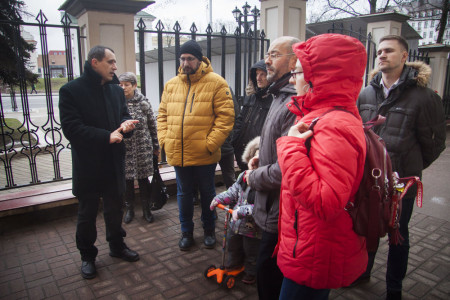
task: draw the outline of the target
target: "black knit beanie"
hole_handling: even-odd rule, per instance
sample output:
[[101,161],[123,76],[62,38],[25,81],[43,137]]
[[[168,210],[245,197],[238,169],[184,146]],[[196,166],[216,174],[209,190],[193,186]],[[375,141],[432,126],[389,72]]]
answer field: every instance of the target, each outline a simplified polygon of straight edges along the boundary
[[194,56],[201,61],[202,61],[203,54],[202,56],[202,50],[198,43],[197,42],[193,40],[189,40],[182,45],[180,49],[180,55],[183,54],[190,54]]

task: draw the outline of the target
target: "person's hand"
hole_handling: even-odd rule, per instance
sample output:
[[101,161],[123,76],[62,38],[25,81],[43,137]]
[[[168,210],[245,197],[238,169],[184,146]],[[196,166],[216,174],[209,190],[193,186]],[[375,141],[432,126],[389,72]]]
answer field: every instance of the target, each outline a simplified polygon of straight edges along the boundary
[[125,120],[120,126],[121,130],[123,133],[127,133],[135,129],[135,124],[139,123],[139,120]]
[[299,122],[291,127],[288,133],[288,136],[292,136],[304,139],[305,140],[306,140],[313,135],[313,132],[307,128],[309,128],[309,126],[308,125],[302,122]]
[[210,209],[212,212],[219,203],[214,199],[213,199],[210,205]]
[[237,221],[239,219],[238,214],[238,209],[234,209],[236,210],[233,210],[232,217],[233,221]]
[[247,185],[251,186],[249,179],[249,176],[252,171],[253,170],[246,170],[244,174],[244,178],[247,184]]
[[259,165],[259,156],[254,156],[248,163],[248,169],[251,170],[257,169]]
[[120,133],[121,129],[120,127],[119,129],[118,129],[114,131],[110,134],[110,144],[116,143],[120,143],[122,141],[123,137],[124,136]]

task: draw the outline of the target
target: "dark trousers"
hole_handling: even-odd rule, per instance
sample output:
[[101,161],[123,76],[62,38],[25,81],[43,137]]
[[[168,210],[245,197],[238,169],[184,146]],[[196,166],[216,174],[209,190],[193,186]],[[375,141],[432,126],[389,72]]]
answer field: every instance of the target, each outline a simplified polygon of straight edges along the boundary
[[278,267],[276,256],[272,257],[273,252],[278,241],[278,234],[263,231],[262,234],[257,261],[257,284],[259,299],[264,299],[271,300],[279,298],[281,288],[283,280],[283,275]]
[[123,240],[126,235],[126,233],[121,225],[123,212],[122,208],[123,204],[122,195],[103,193],[104,194],[95,193],[84,195],[78,197],[79,204],[78,211],[78,216],[76,232],[76,243],[81,255],[81,259],[84,261],[95,261],[98,251],[94,244],[97,238],[96,221],[100,198],[101,196],[103,200],[103,207],[106,230],[106,239],[109,243],[110,250],[119,251],[126,247]]
[[227,155],[222,155],[221,159],[219,163],[221,169],[222,175],[223,180],[227,189],[233,185],[236,180],[235,174],[234,161],[234,153],[231,153]]
[[254,238],[242,235],[235,233],[233,229],[230,228],[228,231],[228,239],[227,243],[228,251],[228,255],[227,268],[232,268],[230,269],[241,267],[243,264],[245,267],[245,273],[249,275],[256,276],[256,263],[260,240],[258,238]]
[[[402,291],[402,282],[406,275],[408,262],[410,244],[409,241],[409,232],[408,225],[412,214],[415,201],[415,198],[402,198],[402,210],[399,224],[400,224],[399,230],[403,240],[400,245],[389,245],[386,278],[386,286],[388,291]],[[369,259],[367,269],[364,275],[370,276],[371,271],[374,263],[376,252],[369,252]]]
[[295,282],[287,278],[284,278],[282,285],[279,300],[288,300],[292,299],[301,300],[327,300],[331,289],[315,289],[302,285],[298,284]]

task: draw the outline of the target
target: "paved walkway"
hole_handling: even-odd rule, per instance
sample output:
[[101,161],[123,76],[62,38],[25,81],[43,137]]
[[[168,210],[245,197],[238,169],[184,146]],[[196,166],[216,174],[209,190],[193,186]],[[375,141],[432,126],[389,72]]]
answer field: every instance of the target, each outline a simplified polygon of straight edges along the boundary
[[[108,256],[108,246],[105,240],[105,229],[102,214],[98,215],[98,241],[99,255],[97,261],[98,277],[92,280],[85,280],[79,275],[80,257],[75,245],[76,205],[22,215],[0,218],[0,299],[206,299],[257,299],[256,287],[245,285],[239,281],[233,289],[228,290],[218,285],[215,281],[204,279],[204,270],[211,264],[221,265],[221,231],[223,227],[224,212],[220,210],[216,233],[219,241],[215,249],[209,250],[202,247],[203,233],[200,224],[200,208],[195,207],[196,246],[191,252],[181,252],[178,248],[180,233],[176,200],[173,195],[163,210],[155,212],[155,222],[151,224],[145,223],[138,208],[137,218],[131,223],[124,226],[127,231],[126,244],[140,253],[141,260],[132,264]],[[404,282],[404,299],[450,299],[450,175],[450,142],[447,138],[447,149],[435,163],[424,172],[424,208],[415,210],[410,224],[411,240],[411,251],[407,277]],[[387,243],[384,239],[378,253],[370,282],[352,289],[340,289],[331,292],[330,299],[385,299],[384,273],[386,269]],[[217,192],[223,191],[223,187],[218,187]]]

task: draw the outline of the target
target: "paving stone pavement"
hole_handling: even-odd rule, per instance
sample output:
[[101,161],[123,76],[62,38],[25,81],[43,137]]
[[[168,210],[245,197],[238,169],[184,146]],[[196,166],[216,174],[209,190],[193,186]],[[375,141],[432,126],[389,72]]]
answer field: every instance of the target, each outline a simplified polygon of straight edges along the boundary
[[[171,299],[257,299],[256,286],[243,284],[239,279],[233,289],[224,289],[213,280],[204,278],[204,271],[211,263],[220,266],[222,254],[221,241],[225,212],[218,210],[219,219],[216,223],[216,236],[219,242],[214,249],[205,249],[202,245],[203,235],[200,218],[200,208],[196,205],[194,217],[196,246],[189,252],[179,251],[178,244],[180,233],[177,203],[173,192],[165,208],[155,212],[155,222],[151,224],[145,223],[137,206],[137,216],[133,223],[123,225],[127,232],[126,241],[129,247],[139,252],[141,260],[132,264],[108,255],[103,216],[99,213],[97,222],[98,238],[96,244],[99,249],[97,261],[98,276],[91,280],[85,280],[80,275],[81,260],[75,244],[76,205],[62,207],[20,215],[0,218],[0,299]],[[420,209],[415,208],[410,224],[411,249],[407,276],[404,282],[403,299],[450,299],[450,187],[448,183],[450,170],[450,129],[447,133],[447,149],[433,165],[424,172],[424,207]],[[344,288],[330,292],[330,299],[344,300],[363,299],[373,300],[385,298],[385,277],[388,246],[384,238],[380,243],[370,282],[351,289]],[[217,192],[223,191],[224,187],[218,187]]]
[[[238,280],[234,289],[226,289],[220,286],[213,280],[204,278],[204,271],[211,264],[220,265],[222,254],[221,240],[225,213],[219,210],[216,226],[217,246],[211,250],[202,247],[203,234],[200,219],[200,208],[195,206],[195,234],[196,246],[190,252],[183,252],[178,249],[178,243],[180,232],[176,200],[173,195],[164,208],[155,212],[155,222],[151,224],[146,223],[141,216],[140,207],[136,208],[136,220],[123,226],[127,232],[126,241],[129,247],[139,252],[141,260],[132,264],[109,256],[108,245],[105,240],[105,229],[102,214],[98,214],[98,239],[96,244],[99,249],[99,253],[96,263],[99,275],[93,280],[84,280],[80,275],[80,257],[75,244],[76,206],[66,208],[67,212],[56,212],[57,217],[51,217],[51,213],[45,212],[2,218],[0,225],[0,299],[200,299],[258,299],[255,285],[246,285]],[[415,212],[410,223],[412,245],[407,278],[404,283],[404,299],[450,299],[450,222]],[[387,242],[385,238],[381,243],[376,259],[371,281],[356,288],[333,290],[329,299],[384,299],[385,293],[384,277],[387,253]],[[218,187],[217,192],[223,191],[223,187]]]

